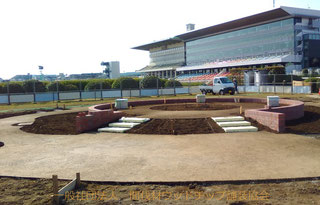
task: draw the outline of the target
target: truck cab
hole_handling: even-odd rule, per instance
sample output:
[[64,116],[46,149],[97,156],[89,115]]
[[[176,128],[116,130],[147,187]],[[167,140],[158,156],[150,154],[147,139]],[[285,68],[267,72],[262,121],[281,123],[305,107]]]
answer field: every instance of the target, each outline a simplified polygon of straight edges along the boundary
[[225,77],[214,77],[213,80],[206,84],[199,87],[201,92],[204,94],[210,93],[214,94],[218,94],[223,95],[227,93],[231,94],[232,96],[235,92],[234,84],[229,78]]

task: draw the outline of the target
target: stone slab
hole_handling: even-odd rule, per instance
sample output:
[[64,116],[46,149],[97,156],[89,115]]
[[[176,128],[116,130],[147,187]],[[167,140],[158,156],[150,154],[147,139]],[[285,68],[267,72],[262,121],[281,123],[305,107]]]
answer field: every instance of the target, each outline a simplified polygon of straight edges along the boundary
[[240,116],[231,116],[227,117],[212,117],[212,119],[216,122],[223,122],[238,121],[243,121],[244,119],[244,117]]
[[131,128],[140,124],[142,123],[138,123],[122,122],[116,122],[114,123],[110,123],[109,122],[108,127],[112,127],[127,128]]
[[223,128],[226,133],[241,132],[257,132],[258,130],[258,128],[253,126],[242,126],[240,127],[229,127]]
[[246,126],[250,126],[251,124],[250,122],[246,121],[233,121],[229,122],[217,122],[217,124],[221,127],[233,127]]
[[106,127],[104,128],[100,128],[99,127],[98,132],[103,132],[118,133],[122,133],[130,129],[131,128],[127,128],[113,127]]

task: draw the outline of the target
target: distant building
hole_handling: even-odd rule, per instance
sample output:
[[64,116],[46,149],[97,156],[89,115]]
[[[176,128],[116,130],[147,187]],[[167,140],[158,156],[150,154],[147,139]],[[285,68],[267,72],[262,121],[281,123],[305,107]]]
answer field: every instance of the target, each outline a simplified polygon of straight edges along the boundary
[[281,65],[285,67],[287,74],[299,72],[304,68],[320,68],[320,10],[316,10],[286,7],[282,7],[272,10],[201,29],[194,30],[194,25],[188,24],[186,33],[163,40],[135,47],[133,49],[148,51],[150,55],[150,64],[138,71],[145,75],[157,76],[163,78],[170,78],[185,75],[197,75],[212,74],[227,71],[233,68],[249,68],[258,67],[262,68],[274,65]]
[[65,78],[69,80],[82,79],[89,79],[102,78],[102,73],[84,73],[80,74],[71,74],[67,77]]
[[2,80],[4,79],[0,78],[0,82],[4,81]]
[[118,61],[112,61],[108,62],[103,62],[102,61],[101,66],[105,66],[105,68],[103,72],[105,74],[103,74],[104,76],[102,77],[106,78],[115,79],[120,77],[120,62]]
[[141,76],[141,73],[139,72],[127,72],[125,73],[120,73],[120,77],[137,77]]
[[37,80],[52,81],[56,80],[58,76],[56,75],[34,75],[29,74],[25,75],[17,75],[11,78],[10,81],[20,81],[33,80]]

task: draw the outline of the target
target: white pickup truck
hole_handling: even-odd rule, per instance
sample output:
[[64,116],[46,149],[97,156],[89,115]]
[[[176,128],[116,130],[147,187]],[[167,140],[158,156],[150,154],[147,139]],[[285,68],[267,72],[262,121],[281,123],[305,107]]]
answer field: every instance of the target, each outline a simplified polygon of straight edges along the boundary
[[235,89],[234,84],[229,78],[225,77],[214,77],[213,80],[206,84],[199,86],[200,90],[203,94],[207,94],[208,93],[224,95],[224,94],[228,93],[232,95],[235,93]]

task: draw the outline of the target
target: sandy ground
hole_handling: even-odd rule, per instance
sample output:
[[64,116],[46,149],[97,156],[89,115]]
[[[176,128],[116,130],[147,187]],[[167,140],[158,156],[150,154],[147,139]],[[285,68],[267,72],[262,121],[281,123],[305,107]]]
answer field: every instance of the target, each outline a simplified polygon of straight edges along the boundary
[[[17,176],[49,178],[54,174],[58,174],[59,178],[72,179],[76,172],[80,172],[83,180],[112,181],[203,181],[271,179],[307,177],[320,177],[320,140],[315,138],[292,134],[276,134],[265,132],[233,134],[207,134],[172,136],[164,135],[160,136],[125,134],[115,134],[93,133],[66,136],[62,135],[50,136],[46,135],[25,133],[11,125],[20,122],[32,122],[35,117],[64,112],[74,112],[75,110],[50,113],[42,113],[8,118],[0,120],[0,141],[4,142],[6,146],[0,147],[0,176]],[[75,193],[91,193],[91,198],[81,200],[69,198],[66,204],[231,204],[319,204],[320,198],[319,180],[283,183],[243,184],[235,184],[215,185],[201,182],[184,185],[170,185],[144,184],[128,185],[85,183]],[[15,179],[2,178],[0,180],[0,204],[50,204],[51,181],[46,179],[35,180]],[[159,200],[146,197],[149,193],[161,196]],[[104,200],[92,200],[92,193]],[[318,102],[311,101],[312,105],[320,106]],[[111,200],[112,192],[117,197]],[[170,116],[175,116],[171,113],[165,113]],[[85,107],[76,110],[83,111]],[[143,192],[145,197],[141,198]]]
[[[15,123],[33,121],[35,117],[42,115],[56,114],[57,112],[52,112],[13,117],[0,120],[0,138],[6,145],[0,148],[0,176],[17,176],[50,178],[54,174],[58,174],[60,178],[71,179],[76,172],[81,172],[84,180],[119,181],[185,181],[222,180],[257,179],[308,177],[320,176],[320,140],[292,134],[275,134],[262,131],[255,133],[238,133],[230,134],[222,133],[212,134],[166,135],[111,134],[103,133],[88,133],[77,135],[54,135],[32,134],[26,133],[11,125]],[[59,112],[73,112],[71,110]]]
[[[278,205],[295,205],[293,204],[306,205],[319,204],[320,198],[320,181],[316,179],[310,179],[306,181],[281,182],[271,182],[265,183],[257,182],[229,184],[217,184],[209,182],[174,184],[122,184],[101,183],[87,182],[82,182],[81,187],[76,190],[69,192],[62,198],[68,204],[139,204],[177,204],[181,205],[188,204],[248,205]],[[0,204],[51,204],[52,186],[52,181],[47,179],[40,179],[36,180],[24,179],[0,178]],[[60,188],[68,182],[66,181],[59,181]]]

